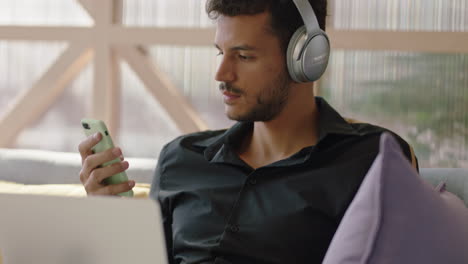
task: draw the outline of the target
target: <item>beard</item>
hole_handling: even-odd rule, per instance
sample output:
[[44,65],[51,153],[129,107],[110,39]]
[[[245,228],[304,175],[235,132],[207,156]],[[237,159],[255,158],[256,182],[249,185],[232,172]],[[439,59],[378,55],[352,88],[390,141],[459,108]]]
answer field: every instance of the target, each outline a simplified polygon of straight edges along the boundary
[[[283,73],[271,81],[271,82],[267,87],[263,88],[256,98],[256,104],[251,107],[246,113],[226,113],[229,119],[241,122],[265,122],[273,120],[279,115],[286,105],[289,95],[291,79],[287,73]],[[245,92],[229,83],[220,83],[219,88],[222,92],[226,91],[240,95],[245,94]]]

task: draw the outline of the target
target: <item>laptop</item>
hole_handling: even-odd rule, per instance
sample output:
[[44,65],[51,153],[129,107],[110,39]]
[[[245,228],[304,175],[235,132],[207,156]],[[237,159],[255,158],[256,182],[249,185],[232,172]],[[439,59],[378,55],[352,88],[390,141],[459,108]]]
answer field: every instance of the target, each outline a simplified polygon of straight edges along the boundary
[[121,264],[140,263],[167,264],[167,259],[164,236],[159,205],[151,199],[133,199],[113,197],[88,197],[78,198],[51,196],[4,194],[0,194],[0,264],[3,256],[3,264],[29,264],[33,263],[46,264]]

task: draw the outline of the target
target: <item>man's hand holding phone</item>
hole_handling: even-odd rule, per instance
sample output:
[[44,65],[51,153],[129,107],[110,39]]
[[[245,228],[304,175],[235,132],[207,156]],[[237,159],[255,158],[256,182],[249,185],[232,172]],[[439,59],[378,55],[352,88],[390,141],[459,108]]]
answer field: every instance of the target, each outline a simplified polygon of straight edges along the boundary
[[[93,129],[87,128],[88,122],[82,122],[87,132],[88,137],[78,145],[82,161],[82,168],[80,172],[80,180],[84,186],[88,195],[108,195],[133,196],[132,190],[135,185],[135,181],[128,181],[125,171],[129,166],[128,162],[124,160],[122,153],[120,148],[114,147],[104,125],[104,131],[100,131],[89,134]],[[88,124],[92,127],[94,124]],[[110,142],[105,142],[110,140]]]

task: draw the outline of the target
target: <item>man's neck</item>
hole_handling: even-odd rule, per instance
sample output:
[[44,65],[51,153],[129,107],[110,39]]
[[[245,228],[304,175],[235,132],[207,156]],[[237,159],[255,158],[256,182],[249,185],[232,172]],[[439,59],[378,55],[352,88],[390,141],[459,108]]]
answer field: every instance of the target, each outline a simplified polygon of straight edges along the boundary
[[291,156],[306,147],[316,145],[318,138],[318,118],[319,114],[313,97],[310,101],[305,101],[286,106],[279,116],[273,120],[266,122],[255,122],[251,133],[244,138],[242,146],[239,152],[241,158],[253,168],[264,166]]

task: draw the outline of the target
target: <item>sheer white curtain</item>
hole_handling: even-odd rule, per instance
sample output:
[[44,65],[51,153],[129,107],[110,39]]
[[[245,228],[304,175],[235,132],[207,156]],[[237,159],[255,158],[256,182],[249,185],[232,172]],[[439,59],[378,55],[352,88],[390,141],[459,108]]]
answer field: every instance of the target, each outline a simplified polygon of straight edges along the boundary
[[412,31],[468,31],[468,4],[466,0],[388,0],[384,1],[366,0],[356,0],[352,1],[344,0],[335,0],[334,21],[335,27],[341,29],[362,29],[385,30]]
[[[321,83],[321,92],[333,105],[346,115],[387,127],[397,132],[412,144],[420,160],[421,167],[468,167],[468,74],[468,54],[440,54],[411,52],[334,50],[329,68]],[[336,0],[333,18],[335,28],[351,30],[412,31],[433,31],[464,32],[468,31],[468,3],[464,0],[390,0],[386,1],[358,0],[354,1]]]

